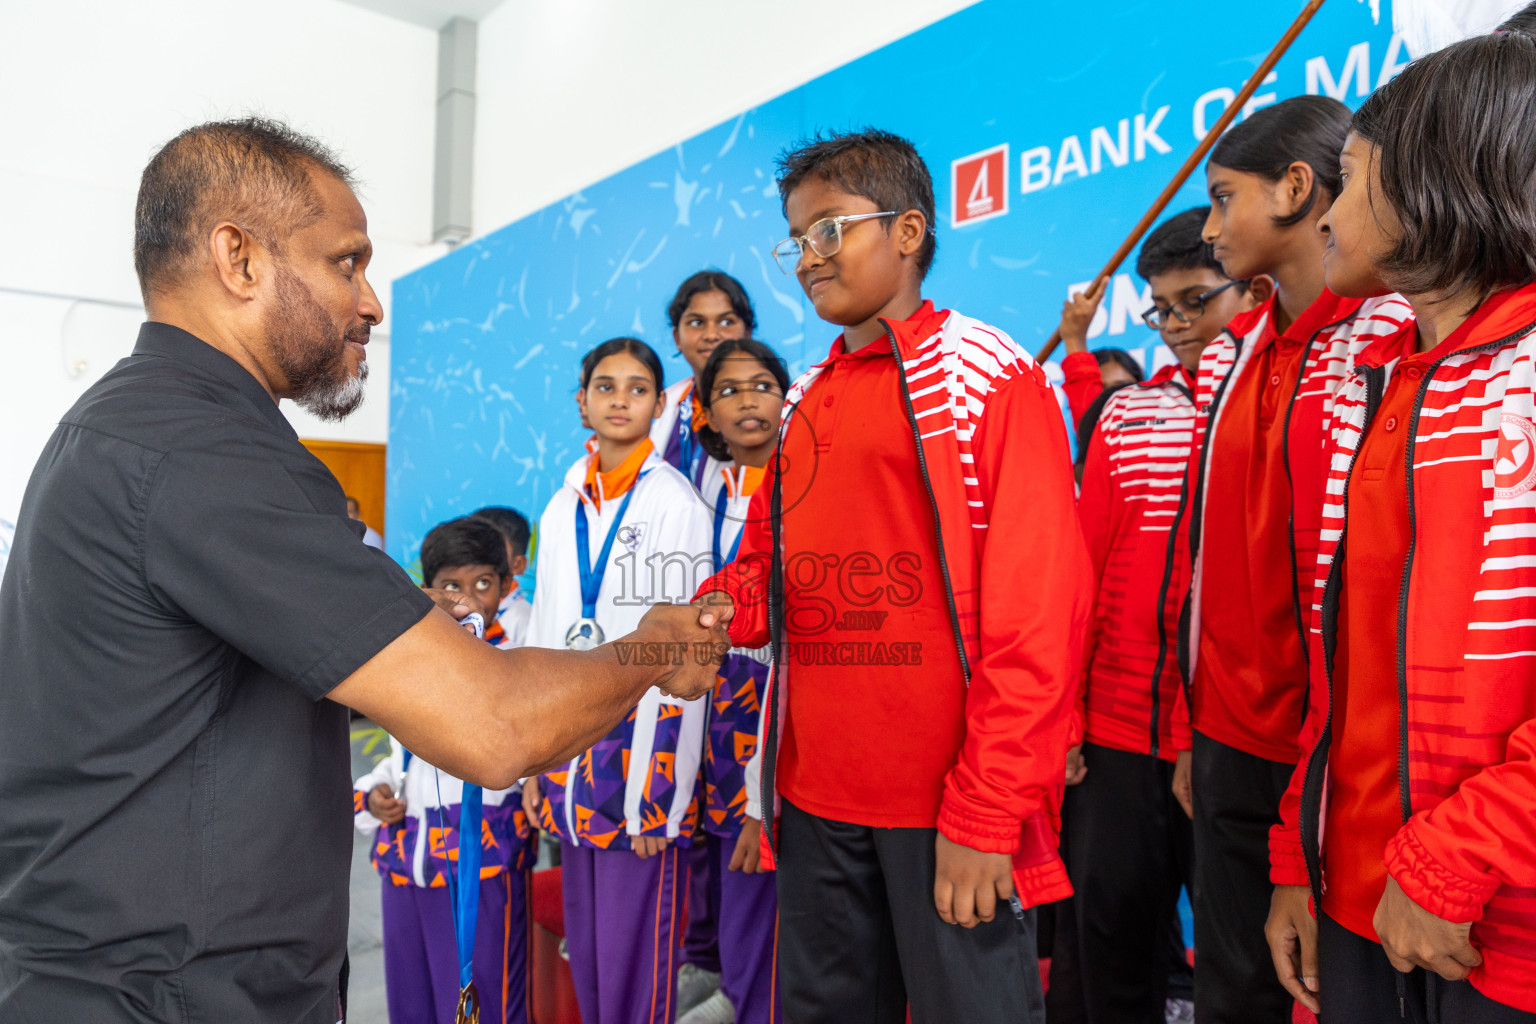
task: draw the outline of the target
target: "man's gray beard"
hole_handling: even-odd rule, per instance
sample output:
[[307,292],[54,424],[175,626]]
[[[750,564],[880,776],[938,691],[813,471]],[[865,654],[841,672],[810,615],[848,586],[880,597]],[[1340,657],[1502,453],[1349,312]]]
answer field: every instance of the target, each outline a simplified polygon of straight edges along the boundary
[[[355,375],[346,370],[345,347],[347,339],[366,343],[371,329],[366,325],[357,326],[336,339],[335,326],[304,283],[284,261],[277,264],[278,306],[266,324],[276,358],[289,383],[288,397],[297,405],[323,421],[340,422],[363,402],[368,365],[362,360]],[[327,338],[336,340],[335,348],[329,351],[322,345]]]
[[366,360],[360,363],[356,375],[348,373],[340,380],[315,386],[304,394],[293,399],[298,406],[323,421],[338,422],[343,420],[359,407],[365,397],[365,385],[369,368]]

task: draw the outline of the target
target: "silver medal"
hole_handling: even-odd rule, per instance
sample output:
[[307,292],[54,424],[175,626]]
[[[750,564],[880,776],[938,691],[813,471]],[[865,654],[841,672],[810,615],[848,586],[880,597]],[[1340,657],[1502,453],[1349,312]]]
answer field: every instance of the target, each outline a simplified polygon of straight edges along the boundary
[[566,649],[578,651],[592,650],[604,643],[605,637],[603,629],[594,618],[581,617],[568,629],[565,639]]

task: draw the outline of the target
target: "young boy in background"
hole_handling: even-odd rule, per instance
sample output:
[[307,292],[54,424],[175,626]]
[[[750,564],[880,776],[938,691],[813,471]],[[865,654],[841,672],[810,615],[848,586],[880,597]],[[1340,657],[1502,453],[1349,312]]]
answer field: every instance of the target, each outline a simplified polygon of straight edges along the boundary
[[1170,979],[1168,937],[1176,931],[1178,892],[1190,882],[1192,823],[1171,790],[1177,751],[1189,748],[1189,725],[1180,705],[1183,682],[1176,655],[1178,617],[1189,588],[1190,558],[1178,500],[1188,464],[1195,414],[1193,388],[1200,355],[1234,315],[1269,296],[1268,278],[1245,282],[1228,279],[1201,234],[1210,209],[1204,206],[1172,216],[1147,235],[1135,270],[1151,287],[1154,305],[1143,314],[1176,359],[1148,379],[1111,395],[1089,440],[1078,510],[1095,572],[1097,595],[1067,765],[1063,834],[1068,870],[1076,894],[1058,913],[1048,1005],[1052,1024],[1162,1020]]
[[[354,825],[373,840],[371,859],[381,878],[386,996],[391,1021],[453,1022],[460,988],[449,875],[456,886],[464,882],[456,873],[464,782],[411,755],[391,736],[391,754],[354,784]],[[530,1024],[532,1017],[528,980],[529,890],[536,849],[522,805],[521,785],[506,790],[483,790],[479,897],[472,970],[484,1024]],[[498,645],[504,638],[494,612],[511,584],[502,535],[488,523],[469,517],[441,523],[425,537],[421,553],[423,586],[463,593],[489,625],[484,639]]]
[[531,531],[528,519],[518,510],[502,506],[487,506],[472,513],[472,519],[486,521],[500,532],[505,542],[510,588],[499,604],[496,617],[505,638],[497,645],[503,649],[523,646],[526,642],[528,621],[531,613],[531,603],[523,593],[517,578],[527,571],[529,563]]
[[[774,251],[783,271],[795,274],[821,319],[845,328],[828,357],[790,388],[779,447],[753,500],[738,559],[700,588],[700,602],[729,615],[731,642],[747,649],[773,641],[776,682],[764,709],[763,806],[765,817],[781,797],[778,833],[765,821],[765,856],[778,858],[780,915],[779,968],[784,1019],[801,1024],[854,1021],[915,1022],[1043,1021],[1032,907],[1071,891],[1056,851],[1062,763],[1090,603],[1089,563],[1077,521],[1067,440],[1056,400],[1042,370],[1003,332],[922,299],[921,285],[935,253],[933,190],[928,170],[910,142],[884,131],[824,136],[782,158],[778,184],[792,235]],[[767,578],[782,609],[769,627]]]

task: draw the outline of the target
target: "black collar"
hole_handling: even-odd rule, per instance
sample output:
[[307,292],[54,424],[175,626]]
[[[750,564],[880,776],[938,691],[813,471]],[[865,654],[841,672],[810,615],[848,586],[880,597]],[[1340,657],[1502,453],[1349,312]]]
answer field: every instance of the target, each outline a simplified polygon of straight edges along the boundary
[[269,394],[246,369],[229,356],[181,328],[155,321],[148,321],[142,324],[133,355],[163,358],[185,365],[228,384],[241,394],[261,417],[286,436],[297,438],[297,433]]

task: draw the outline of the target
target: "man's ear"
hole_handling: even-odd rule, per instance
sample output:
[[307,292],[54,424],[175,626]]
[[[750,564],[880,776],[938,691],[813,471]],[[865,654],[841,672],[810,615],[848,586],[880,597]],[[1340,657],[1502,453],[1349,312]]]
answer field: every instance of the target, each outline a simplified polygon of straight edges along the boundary
[[892,233],[896,240],[900,254],[904,257],[915,256],[920,250],[926,238],[929,225],[926,217],[920,210],[910,209],[896,216]]
[[1247,311],[1255,308],[1267,301],[1275,292],[1276,284],[1273,278],[1266,274],[1259,274],[1249,280],[1243,296],[1243,310]]
[[268,271],[270,255],[267,249],[260,244],[252,234],[233,222],[225,221],[215,225],[209,237],[209,249],[215,273],[222,287],[233,297],[243,300],[254,298],[263,277]]

